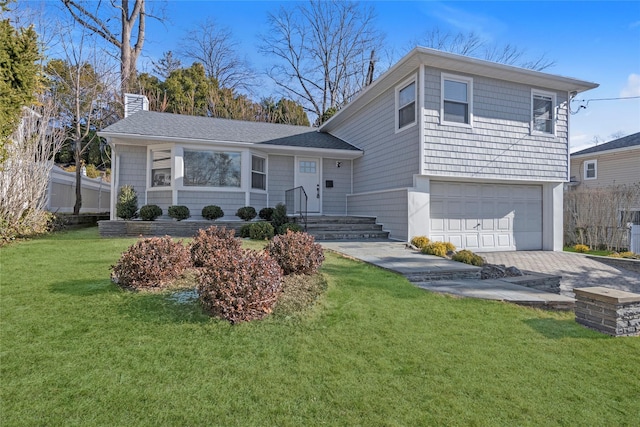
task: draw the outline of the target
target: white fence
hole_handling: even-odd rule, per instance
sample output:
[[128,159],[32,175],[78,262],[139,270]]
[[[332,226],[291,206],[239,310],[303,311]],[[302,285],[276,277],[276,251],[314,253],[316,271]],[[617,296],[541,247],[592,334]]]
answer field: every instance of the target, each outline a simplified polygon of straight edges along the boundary
[[640,225],[632,225],[630,233],[630,246],[629,250],[635,253],[640,253]]
[[[73,208],[75,203],[75,172],[66,172],[58,167],[54,166],[50,174],[47,197],[46,209],[51,212],[57,212],[66,213],[73,212]],[[82,204],[81,213],[96,213],[109,211],[110,207],[110,183],[98,178],[93,179],[82,175]]]

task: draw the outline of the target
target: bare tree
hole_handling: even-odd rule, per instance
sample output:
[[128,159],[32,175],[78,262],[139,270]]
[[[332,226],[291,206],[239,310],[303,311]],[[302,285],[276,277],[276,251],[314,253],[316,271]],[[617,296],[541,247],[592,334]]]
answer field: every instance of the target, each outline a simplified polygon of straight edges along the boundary
[[226,88],[238,91],[251,92],[256,80],[256,75],[246,60],[240,57],[237,53],[239,42],[234,39],[230,29],[219,25],[215,20],[208,18],[198,24],[185,36],[181,46],[183,56],[204,65],[206,76],[215,78],[220,88]]
[[153,60],[153,72],[161,77],[166,80],[173,71],[180,69],[182,65],[180,60],[174,56],[172,51],[163,52],[163,56],[157,62]]
[[328,109],[342,107],[366,84],[367,72],[375,60],[371,60],[372,52],[378,50],[384,39],[374,25],[375,16],[372,8],[366,8],[354,2],[332,0],[328,1],[310,0],[307,4],[290,7],[281,7],[278,12],[269,14],[268,19],[270,28],[268,32],[260,36],[261,42],[260,51],[277,61],[267,72],[270,78],[285,92],[286,96],[302,104],[306,110],[321,118]]
[[93,141],[99,138],[96,131],[109,124],[117,118],[114,88],[116,87],[117,75],[109,64],[94,45],[86,45],[87,37],[86,30],[71,40],[71,36],[61,36],[61,42],[66,58],[52,60],[44,68],[50,84],[51,96],[58,107],[58,122],[66,131],[67,140],[71,143],[76,166],[76,200],[74,206],[74,214],[79,214],[82,204],[82,156]]
[[564,202],[565,244],[571,244],[578,243],[587,245],[592,249],[606,248],[608,250],[617,250],[628,248],[629,226],[633,218],[634,209],[640,202],[640,182],[632,185],[616,185],[604,187],[586,188],[574,190],[565,193]]
[[118,58],[120,65],[120,87],[122,94],[134,83],[137,72],[137,61],[142,51],[146,34],[146,19],[148,15],[146,8],[146,0],[114,0],[94,2],[86,0],[61,0],[76,22],[98,35],[119,50]]
[[11,137],[12,144],[8,145],[8,156],[0,170],[0,224],[0,241],[16,236],[34,234],[45,231],[47,219],[45,211],[47,190],[49,175],[54,163],[54,155],[61,147],[64,137],[63,129],[55,125],[55,108],[52,98],[40,97],[38,105],[30,108],[24,108],[21,122],[18,128]]
[[555,65],[555,61],[548,59],[545,54],[535,58],[529,58],[525,49],[521,49],[509,43],[502,45],[492,44],[473,31],[453,33],[449,32],[443,32],[438,27],[426,32],[420,37],[413,40],[410,44],[409,49],[417,45],[453,53],[466,56],[474,57],[508,65],[518,66],[524,68],[541,71]]

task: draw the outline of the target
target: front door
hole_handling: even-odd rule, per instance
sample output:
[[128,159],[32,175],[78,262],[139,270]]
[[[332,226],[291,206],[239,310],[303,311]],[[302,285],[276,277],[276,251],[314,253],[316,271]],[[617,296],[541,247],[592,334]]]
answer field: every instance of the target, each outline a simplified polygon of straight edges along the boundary
[[300,186],[303,187],[307,196],[307,212],[312,213],[320,213],[320,161],[316,158],[298,158],[296,168],[296,186]]

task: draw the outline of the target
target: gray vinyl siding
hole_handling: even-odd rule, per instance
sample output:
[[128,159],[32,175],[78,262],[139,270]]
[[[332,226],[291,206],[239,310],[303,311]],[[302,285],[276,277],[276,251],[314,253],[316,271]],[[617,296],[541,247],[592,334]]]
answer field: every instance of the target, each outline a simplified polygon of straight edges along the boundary
[[[348,160],[323,158],[323,180],[322,184],[323,200],[323,204],[322,208],[324,214],[329,214],[344,215],[346,212],[346,195],[351,193],[351,166],[352,162]],[[333,181],[333,187],[328,189],[325,183],[329,180]],[[338,168],[336,162],[341,162]]]
[[354,187],[354,193],[364,192],[403,187],[411,187],[413,183],[413,175],[420,173],[419,154],[419,125],[411,126],[397,133],[395,131],[395,88],[390,88],[364,108],[357,112],[342,125],[330,133],[365,151],[363,156],[355,160],[353,165]]
[[226,213],[222,220],[229,220],[238,219],[235,215],[238,208],[245,206],[245,192],[241,191],[235,192],[199,191],[190,191],[180,190],[178,193],[178,205],[185,205],[189,207],[192,219],[202,219],[201,212],[203,207],[209,205],[217,205]]
[[[605,152],[595,153],[571,159],[571,171],[570,176],[581,184],[577,188],[610,186],[615,185],[631,185],[640,183],[640,148],[632,150],[627,150],[610,153]],[[586,180],[584,174],[584,162],[597,160],[596,169],[596,179],[592,179]]]
[[138,196],[138,204],[140,208],[144,203],[144,195],[146,191],[147,155],[147,149],[143,146],[136,146],[118,145],[115,150],[120,157],[119,164],[119,179],[118,181],[120,186],[129,185],[133,186]]
[[250,194],[250,206],[254,207],[258,213],[262,208],[268,207],[267,206],[267,194],[265,193],[257,193],[253,192],[251,193]]
[[477,76],[466,76],[473,78],[473,128],[440,124],[441,93],[441,74],[446,71],[427,67],[425,71],[424,150],[424,173],[428,175],[496,179],[553,181],[566,181],[567,173],[568,134],[567,129],[567,93],[555,92],[540,88],[534,89],[556,93],[556,109],[555,136],[532,135],[530,131],[531,113],[531,86]]
[[268,170],[267,179],[268,183],[269,203],[274,208],[278,203],[285,203],[285,191],[294,187],[294,157],[290,156],[278,156],[270,155],[268,159]]
[[368,194],[348,195],[348,215],[363,216],[376,216],[378,224],[382,224],[384,230],[390,232],[389,238],[405,241],[408,241],[408,191],[404,189],[393,191],[377,192]]
[[168,216],[168,208],[172,203],[172,190],[155,190],[153,191],[147,191],[147,204],[154,204],[160,207],[163,211],[163,216]]

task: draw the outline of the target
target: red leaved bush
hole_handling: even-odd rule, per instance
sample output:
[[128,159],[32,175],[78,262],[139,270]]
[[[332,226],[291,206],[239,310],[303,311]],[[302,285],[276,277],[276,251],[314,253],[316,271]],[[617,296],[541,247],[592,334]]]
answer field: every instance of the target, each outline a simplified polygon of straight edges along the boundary
[[241,242],[235,238],[235,230],[231,229],[228,230],[224,227],[211,226],[205,230],[199,230],[189,247],[192,262],[195,267],[203,267],[213,253],[221,249],[238,250],[241,248]]
[[206,311],[234,323],[262,318],[270,313],[280,293],[282,284],[282,271],[276,262],[266,254],[251,250],[226,248],[222,248],[214,251],[202,266],[198,277],[199,283],[197,289],[201,302]]
[[182,242],[175,242],[168,236],[142,239],[127,249],[121,256],[116,265],[112,266],[112,280],[121,287],[137,289],[161,289],[182,274],[191,264],[189,252]]
[[319,269],[324,260],[324,256],[322,246],[316,243],[314,237],[306,233],[296,232],[289,230],[286,234],[275,236],[269,244],[265,248],[266,252],[279,264],[285,275],[294,274],[313,274]]

